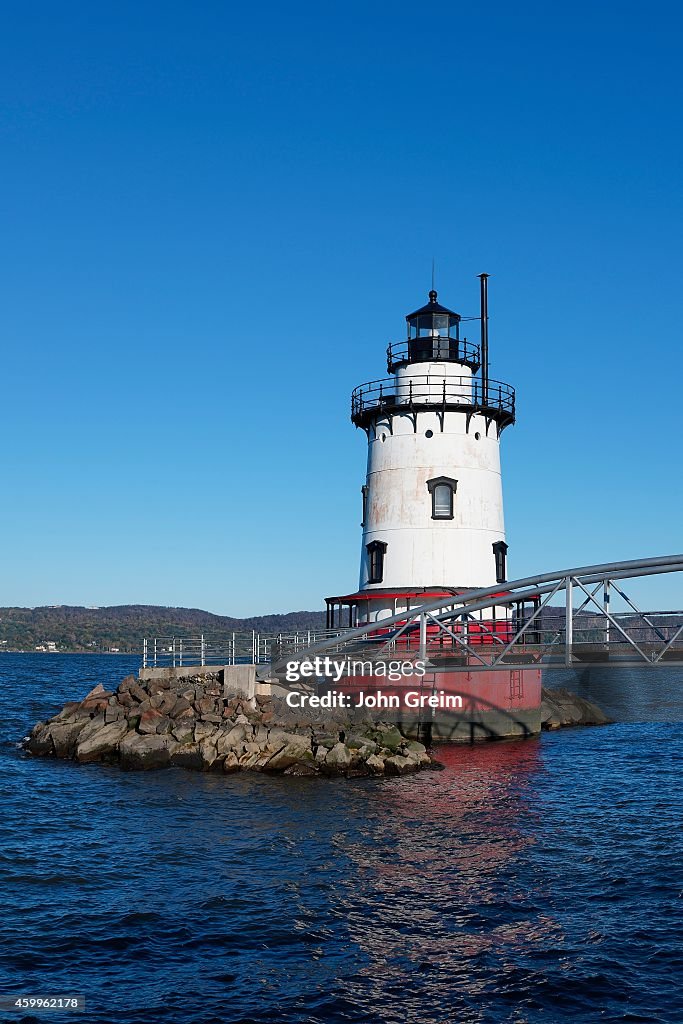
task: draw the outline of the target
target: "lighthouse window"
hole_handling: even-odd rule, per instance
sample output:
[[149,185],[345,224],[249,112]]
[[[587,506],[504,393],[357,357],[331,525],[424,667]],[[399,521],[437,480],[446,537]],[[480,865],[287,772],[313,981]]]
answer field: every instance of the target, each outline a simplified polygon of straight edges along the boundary
[[361,489],[362,495],[362,517],[361,526],[364,527],[366,523],[367,509],[368,488],[367,485],[363,485]]
[[508,545],[504,541],[499,541],[492,544],[495,562],[496,582],[501,583],[506,581],[506,557],[508,549]]
[[380,583],[383,579],[384,557],[386,552],[387,544],[379,541],[374,541],[367,545],[368,559],[368,583]]
[[445,477],[440,477],[427,481],[427,486],[431,496],[432,502],[432,519],[445,519],[452,520],[454,516],[454,497],[457,486],[457,481],[453,479]]

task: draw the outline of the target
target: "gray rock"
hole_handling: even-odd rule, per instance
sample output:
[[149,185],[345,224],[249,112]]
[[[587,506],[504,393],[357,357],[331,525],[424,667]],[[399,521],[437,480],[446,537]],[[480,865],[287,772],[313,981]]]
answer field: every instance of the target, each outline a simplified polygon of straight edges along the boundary
[[186,723],[183,722],[175,724],[172,730],[172,734],[177,741],[182,744],[190,744],[194,742],[194,725],[189,722]]
[[105,759],[112,756],[116,751],[119,743],[126,733],[128,727],[126,721],[106,724],[86,738],[79,740],[76,750],[76,758],[81,764]]
[[222,729],[218,732],[216,740],[219,753],[226,753],[231,749],[233,749],[244,740],[245,734],[244,726],[239,725]]
[[77,722],[64,723],[54,722],[50,725],[49,730],[54,746],[54,751],[57,757],[64,758],[72,757],[75,751],[78,738],[80,733],[84,730],[87,720],[75,721]]
[[395,753],[401,746],[405,740],[400,731],[396,727],[388,726],[378,728],[378,734],[377,741],[381,746],[386,748]]
[[402,775],[414,770],[416,762],[409,757],[405,757],[401,755],[396,754],[387,758],[384,763],[385,773],[388,775]]
[[138,731],[143,734],[153,734],[157,732],[157,728],[163,717],[158,710],[151,708],[141,714],[137,727]]
[[202,715],[215,714],[217,707],[217,701],[212,697],[205,697],[196,701],[196,705],[198,712]]
[[101,727],[105,725],[105,712],[103,711],[96,714],[90,721],[86,723],[84,728],[79,736],[79,742],[85,742],[90,736],[95,734]]
[[409,740],[406,746],[408,751],[415,753],[422,754],[426,753],[426,746],[418,741],[413,740]]
[[89,720],[89,713],[82,709],[80,702],[68,702],[56,716],[50,721],[57,721],[81,719],[85,721]]
[[49,724],[42,722],[38,722],[34,727],[26,744],[26,749],[30,752],[39,756],[54,754],[54,747]]
[[216,725],[211,722],[203,722],[201,721],[196,723],[194,731],[194,737],[196,742],[199,742],[214,735],[217,731]]
[[351,752],[344,743],[338,742],[332,749],[328,751],[325,761],[326,768],[333,768],[337,770],[342,771],[350,766],[353,760]]
[[185,769],[201,771],[204,767],[204,761],[200,749],[199,744],[193,743],[177,747],[171,755],[171,764]]
[[133,770],[143,770],[167,767],[178,745],[171,735],[145,735],[129,732],[120,742],[119,748],[122,768]]
[[237,754],[233,751],[229,751],[223,761],[223,770],[226,772],[233,772],[241,770]]
[[140,703],[148,699],[149,695],[134,679],[133,681],[129,683],[127,691],[129,693]]
[[171,718],[175,719],[179,717],[181,713],[191,709],[191,703],[186,697],[180,696],[175,699],[172,710],[167,712]]
[[269,771],[282,771],[294,764],[310,762],[314,760],[309,735],[281,733],[269,736],[269,744],[279,746],[275,753],[268,755],[266,767]]
[[170,680],[163,678],[152,680],[147,683],[148,690],[151,695],[157,695],[169,690],[170,688]]
[[368,769],[372,774],[377,775],[384,774],[385,770],[384,765],[384,760],[375,754],[371,754],[365,762]]
[[199,747],[200,753],[202,760],[202,770],[208,771],[211,770],[222,770],[222,758],[218,755],[215,743],[210,739],[205,739],[200,742]]

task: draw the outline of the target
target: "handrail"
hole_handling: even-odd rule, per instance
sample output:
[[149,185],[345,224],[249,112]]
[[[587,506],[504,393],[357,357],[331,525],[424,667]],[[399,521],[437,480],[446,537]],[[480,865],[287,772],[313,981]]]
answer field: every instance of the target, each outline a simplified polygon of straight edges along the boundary
[[[564,647],[564,663],[569,666],[587,647],[609,652],[610,647],[630,651],[631,656],[654,666],[681,653],[683,642],[683,611],[640,611],[619,587],[618,580],[683,571],[683,553],[644,559],[610,562],[539,574],[443,597],[354,628],[282,631],[276,634],[241,631],[221,636],[157,637],[143,641],[143,667],[242,664],[268,665],[274,675],[293,657],[306,659],[326,651],[359,651],[364,644],[384,650],[397,647],[419,649],[421,658],[425,652],[448,646],[467,656],[467,669],[483,670],[498,665],[519,664],[519,656],[528,654],[531,664],[538,664],[546,651]],[[622,598],[631,611],[610,612],[606,594],[611,590]],[[493,611],[493,618],[485,618],[484,611],[519,605],[507,618]],[[562,607],[548,603],[560,592],[566,592]],[[533,600],[533,611],[528,615],[522,605]],[[573,608],[573,594],[581,604]]]
[[[683,571],[683,554],[651,558],[603,563],[535,575],[483,588],[474,589],[448,598],[442,598],[348,630],[344,634],[344,642],[356,641],[380,629],[385,630],[394,624],[403,625],[408,618],[412,620],[429,613],[445,610],[440,620],[446,620],[463,614],[533,598],[542,594],[550,594],[561,587],[564,580],[576,580],[586,586],[606,578],[610,580]],[[321,641],[310,646],[306,652],[307,657],[321,653],[333,644],[328,641]],[[281,667],[282,663],[273,664],[273,671]]]
[[479,346],[465,339],[457,339],[450,337],[435,336],[437,337],[423,337],[395,342],[390,342],[387,349],[387,368],[389,373],[393,373],[395,368],[401,365],[422,363],[427,361],[442,362],[455,362],[470,366],[475,372],[481,363]]
[[436,377],[432,375],[411,373],[403,377],[382,378],[359,385],[353,390],[351,418],[359,426],[377,410],[396,411],[410,411],[416,408],[438,408],[476,411],[500,420],[504,426],[515,421],[515,390],[510,384],[490,379],[486,396],[482,395],[481,382],[472,376],[450,376]]

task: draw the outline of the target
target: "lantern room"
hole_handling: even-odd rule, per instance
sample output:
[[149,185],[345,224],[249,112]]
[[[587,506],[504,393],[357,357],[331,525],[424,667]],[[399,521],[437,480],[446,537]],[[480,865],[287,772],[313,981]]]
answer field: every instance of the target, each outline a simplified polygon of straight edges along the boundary
[[461,315],[441,305],[437,300],[437,292],[432,289],[429,293],[429,303],[407,316],[407,342],[389,345],[388,354],[389,372],[393,372],[400,365],[428,362],[456,362],[467,366],[475,373],[480,364],[479,348],[460,336]]

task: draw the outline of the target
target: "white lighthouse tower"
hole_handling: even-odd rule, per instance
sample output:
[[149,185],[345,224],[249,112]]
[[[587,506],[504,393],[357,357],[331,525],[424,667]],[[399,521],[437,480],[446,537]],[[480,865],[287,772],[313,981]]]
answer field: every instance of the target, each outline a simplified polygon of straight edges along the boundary
[[429,600],[479,587],[487,587],[506,579],[506,551],[500,459],[500,436],[515,419],[515,394],[511,386],[488,378],[488,275],[481,274],[481,347],[461,337],[461,316],[437,302],[437,291],[430,291],[428,303],[407,316],[407,339],[388,346],[388,377],[358,386],[352,394],[352,421],[366,432],[368,443],[367,475],[362,491],[363,500],[360,581],[357,593],[327,599],[329,627],[350,626],[380,619]]

